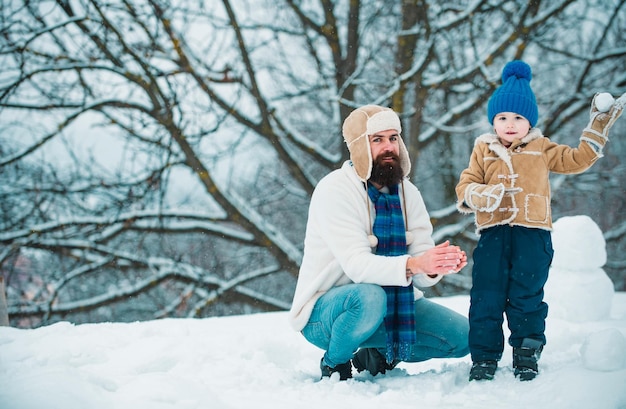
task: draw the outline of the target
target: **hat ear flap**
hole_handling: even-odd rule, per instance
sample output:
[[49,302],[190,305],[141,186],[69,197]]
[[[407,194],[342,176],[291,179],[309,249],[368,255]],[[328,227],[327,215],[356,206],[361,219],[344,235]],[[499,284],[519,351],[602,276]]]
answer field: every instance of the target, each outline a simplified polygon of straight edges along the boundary
[[350,148],[350,158],[357,174],[362,181],[367,181],[371,175],[372,163],[372,158],[369,143],[369,137],[364,134],[351,143]]
[[399,141],[399,155],[400,165],[404,173],[404,176],[407,177],[410,175],[411,167],[411,163],[406,145],[404,143],[402,138],[400,136]]

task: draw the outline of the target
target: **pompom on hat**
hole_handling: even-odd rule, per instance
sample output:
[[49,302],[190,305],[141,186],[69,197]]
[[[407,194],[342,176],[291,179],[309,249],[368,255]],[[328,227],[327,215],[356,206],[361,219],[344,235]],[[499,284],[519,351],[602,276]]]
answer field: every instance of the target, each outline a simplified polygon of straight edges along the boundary
[[530,86],[530,82],[532,78],[532,72],[530,66],[524,62],[519,60],[515,60],[506,64],[502,72],[502,84],[492,95],[488,103],[487,114],[489,122],[493,125],[493,120],[496,115],[503,112],[512,112],[520,115],[527,119],[532,127],[536,125],[538,118],[538,110],[535,96]]
[[[397,131],[400,135],[402,130],[401,126],[401,122],[398,116],[392,109],[375,105],[367,105],[356,109],[345,119],[342,130],[343,136],[349,150],[352,163],[357,174],[361,180],[365,182],[370,178],[373,164],[369,140],[369,136],[380,132],[392,129]],[[406,147],[401,137],[399,136],[399,160],[405,177],[410,174],[411,165]]]

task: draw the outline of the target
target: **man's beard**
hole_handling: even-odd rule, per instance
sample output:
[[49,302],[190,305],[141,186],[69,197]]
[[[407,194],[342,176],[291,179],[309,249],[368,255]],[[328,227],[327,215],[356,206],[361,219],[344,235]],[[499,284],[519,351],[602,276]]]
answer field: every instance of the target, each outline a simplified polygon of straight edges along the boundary
[[[382,186],[392,186],[400,183],[404,175],[398,156],[392,154],[388,154],[385,156],[380,156],[374,160],[371,175],[369,180],[372,182]],[[391,163],[383,163],[381,160],[390,156],[395,160]]]

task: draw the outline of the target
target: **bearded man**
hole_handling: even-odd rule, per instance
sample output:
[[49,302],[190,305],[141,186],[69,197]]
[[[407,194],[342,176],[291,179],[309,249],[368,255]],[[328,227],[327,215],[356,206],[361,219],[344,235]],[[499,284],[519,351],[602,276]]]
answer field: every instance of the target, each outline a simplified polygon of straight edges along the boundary
[[392,109],[368,104],[353,111],[343,122],[343,136],[350,153],[350,159],[319,182],[311,198],[304,244],[304,253],[289,318],[292,327],[303,334],[306,340],[325,351],[320,361],[321,378],[335,376],[342,380],[351,379],[353,366],[359,372],[367,370],[374,376],[392,369],[400,362],[418,362],[434,358],[462,357],[468,354],[468,323],[466,317],[426,299],[418,287],[434,286],[444,275],[457,273],[468,263],[465,252],[448,242],[435,245],[432,236],[433,229],[423,200],[417,187],[408,180],[411,164],[406,147],[401,138],[401,120]]

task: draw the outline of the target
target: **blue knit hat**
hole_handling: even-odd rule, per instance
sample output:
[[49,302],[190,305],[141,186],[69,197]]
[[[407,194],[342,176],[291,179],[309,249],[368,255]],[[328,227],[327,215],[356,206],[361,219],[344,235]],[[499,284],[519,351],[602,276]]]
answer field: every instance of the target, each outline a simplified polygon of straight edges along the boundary
[[530,123],[531,127],[534,127],[538,118],[538,111],[535,96],[530,86],[530,82],[532,77],[532,72],[530,66],[524,62],[519,60],[515,60],[506,64],[502,72],[502,84],[492,95],[488,103],[487,114],[489,122],[493,125],[493,120],[496,115],[503,112],[512,112],[520,115],[527,119]]

